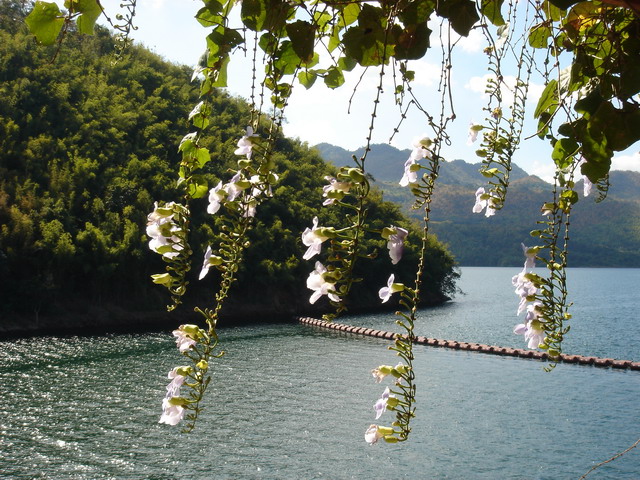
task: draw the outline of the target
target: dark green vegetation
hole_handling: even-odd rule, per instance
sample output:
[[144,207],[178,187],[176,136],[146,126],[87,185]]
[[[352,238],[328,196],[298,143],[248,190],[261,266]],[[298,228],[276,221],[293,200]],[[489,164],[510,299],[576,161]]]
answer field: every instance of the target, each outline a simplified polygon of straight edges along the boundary
[[[165,271],[161,257],[147,249],[146,218],[156,200],[177,199],[175,167],[179,161],[177,145],[187,131],[187,115],[197,100],[197,86],[190,83],[191,70],[164,62],[145,49],[134,47],[120,62],[113,63],[113,38],[101,28],[94,37],[69,35],[52,63],[55,47],[38,47],[20,24],[21,10],[0,1],[0,301],[0,331],[17,318],[26,319],[25,330],[40,316],[84,316],[89,326],[99,321],[110,322],[109,315],[119,311],[125,319],[151,311],[162,311],[168,299],[163,288],[152,284],[148,275]],[[239,316],[260,320],[311,311],[305,281],[315,262],[301,260],[304,249],[299,236],[317,214],[321,224],[340,225],[345,212],[321,207],[324,176],[333,172],[315,151],[297,141],[281,138],[277,144],[280,181],[273,198],[259,209],[248,256],[222,317]],[[230,178],[226,170],[238,160],[233,153],[250,117],[245,102],[217,93],[206,146],[215,160],[207,165],[206,175],[210,186]],[[354,292],[354,307],[378,306],[377,292],[393,269],[400,280],[409,281],[416,256],[410,250],[399,265],[392,269],[383,240],[377,242],[380,254],[373,262],[361,262],[363,281]],[[209,305],[215,283],[213,268],[204,282],[197,281],[206,244],[213,235],[215,218],[206,214],[206,198],[192,203],[193,215],[207,217],[206,226],[193,234],[192,243],[194,251],[191,287],[181,311],[189,313],[189,304]],[[425,292],[433,302],[454,291],[453,258],[434,240],[430,246]],[[373,228],[408,224],[396,206],[374,195],[370,217]]]
[[[517,266],[522,264],[523,258],[520,243],[532,245],[536,242],[529,235],[541,218],[540,206],[551,199],[552,186],[535,176],[531,176],[515,165],[511,173],[511,183],[505,207],[493,217],[472,213],[475,190],[486,183],[478,171],[481,164],[472,165],[459,159],[442,164],[434,197],[431,228],[441,241],[445,242],[461,265],[472,266]],[[569,265],[577,267],[640,267],[640,173],[612,171],[610,175],[611,186],[604,202],[595,204],[596,190],[587,198],[582,197],[582,181],[576,186],[580,199],[572,211],[569,250]],[[410,150],[401,151],[388,145],[374,145],[368,157],[368,169],[384,192],[384,198],[398,203],[406,214],[418,218],[422,213],[410,210],[413,198],[408,189],[397,185]],[[336,165],[343,165],[353,153],[328,144],[316,146],[325,159]]]

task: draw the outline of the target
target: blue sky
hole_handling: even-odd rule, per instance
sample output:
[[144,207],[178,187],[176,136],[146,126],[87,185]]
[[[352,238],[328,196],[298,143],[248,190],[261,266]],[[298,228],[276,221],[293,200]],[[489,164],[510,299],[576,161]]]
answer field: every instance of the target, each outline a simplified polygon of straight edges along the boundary
[[[321,142],[327,142],[349,149],[355,149],[365,144],[378,77],[378,71],[367,71],[351,103],[351,113],[347,114],[348,102],[361,72],[352,74],[341,88],[332,91],[318,82],[308,91],[298,84],[286,112],[285,133],[314,145]],[[179,64],[194,65],[204,49],[207,32],[193,17],[203,3],[199,0],[139,0],[135,20],[138,30],[133,33],[134,40],[143,44],[168,60]],[[467,138],[469,122],[482,123],[484,118],[486,70],[486,60],[483,53],[484,39],[479,32],[473,32],[468,38],[461,39],[452,63],[452,79],[454,106],[457,118],[449,130],[452,142],[442,153],[447,160],[462,159],[472,163],[479,161],[474,152],[478,145],[468,145]],[[414,62],[409,67],[417,72],[414,90],[422,105],[434,113],[438,112],[439,96],[437,89],[440,76],[440,47],[436,44],[438,31],[433,31],[431,52],[425,59]],[[528,172],[550,181],[553,171],[548,144],[536,138],[523,141],[513,160]],[[385,95],[386,99],[379,107],[373,141],[377,143],[387,143],[400,117],[391,95]],[[251,74],[248,61],[239,53],[232,60],[230,70],[230,93],[244,97],[249,96]],[[423,114],[411,113],[391,143],[398,148],[410,148],[414,138],[428,132]],[[640,170],[640,156],[637,146],[614,158],[614,168]],[[532,113],[543,86],[535,78],[530,88],[528,107]],[[121,0],[103,0],[102,4],[113,18]],[[524,138],[535,133],[535,122],[529,120],[525,125]],[[394,90],[390,76],[385,83],[385,93]]]

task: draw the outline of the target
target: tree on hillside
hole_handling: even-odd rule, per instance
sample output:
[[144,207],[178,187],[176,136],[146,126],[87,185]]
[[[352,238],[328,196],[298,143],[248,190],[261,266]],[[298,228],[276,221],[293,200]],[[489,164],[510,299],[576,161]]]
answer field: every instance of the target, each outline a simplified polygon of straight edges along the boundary
[[[481,136],[479,152],[488,186],[477,190],[474,212],[497,215],[507,199],[512,157],[521,137],[529,79],[535,69],[545,78],[545,87],[533,115],[538,122],[538,136],[553,146],[552,158],[556,167],[555,183],[532,235],[536,245],[524,248],[524,269],[513,281],[527,319],[514,330],[524,335],[530,348],[545,348],[553,366],[560,356],[568,319],[566,276],[570,215],[579,198],[575,183],[581,177],[603,197],[607,190],[612,155],[635,144],[640,137],[639,68],[640,9],[636,0],[546,0],[537,2],[450,0],[411,0],[390,2],[249,0],[241,2],[207,0],[195,18],[207,29],[208,50],[195,74],[200,77],[200,101],[190,113],[191,130],[181,141],[180,183],[182,202],[159,205],[150,216],[148,233],[154,237],[154,249],[168,261],[167,271],[153,278],[170,289],[176,304],[184,292],[191,248],[187,242],[194,202],[207,195],[220,240],[205,255],[203,275],[212,267],[221,273],[214,308],[199,310],[207,326],[184,325],[175,332],[180,349],[191,365],[175,369],[161,421],[175,425],[186,415],[188,429],[193,428],[209,378],[208,371],[218,343],[216,328],[220,310],[241,265],[257,208],[277,189],[278,169],[274,153],[280,126],[295,84],[309,89],[319,82],[336,89],[356,66],[378,70],[380,78],[370,117],[363,120],[374,130],[385,75],[394,76],[393,94],[403,113],[408,107],[421,110],[432,134],[415,141],[400,184],[412,190],[416,209],[422,209],[421,248],[413,283],[396,283],[393,273],[379,293],[382,301],[399,292],[403,309],[396,320],[406,331],[396,337],[394,348],[401,360],[397,367],[381,366],[375,373],[379,380],[390,373],[396,380],[392,397],[386,392],[380,400],[380,413],[388,409],[396,414],[391,427],[372,425],[364,435],[369,443],[406,441],[414,412],[415,378],[412,366],[413,325],[422,290],[433,192],[441,166],[441,146],[449,141],[446,129],[453,120],[450,57],[455,45],[450,40],[451,31],[463,36],[478,28],[485,36],[488,71],[486,120],[470,128],[470,139]],[[344,167],[324,186],[324,204],[342,211],[348,225],[326,226],[315,219],[301,237],[308,248],[304,258],[313,258],[325,248],[324,264],[318,261],[307,282],[314,299],[327,295],[335,309],[328,320],[343,312],[362,259],[372,255],[365,239],[377,236],[386,242],[393,265],[399,261],[406,231],[398,226],[373,227],[368,216],[371,189],[366,166],[372,136],[368,135],[363,156],[353,158],[352,167]],[[237,166],[215,186],[204,181],[200,172],[211,157],[202,142],[213,112],[213,89],[226,86],[228,65],[239,48],[253,53],[254,68],[250,125],[236,143]],[[77,19],[79,31],[86,32],[100,5],[94,1],[68,2],[65,14],[53,3],[37,2],[26,23],[42,43],[55,43],[59,32]],[[439,111],[425,111],[411,87],[416,75],[408,61],[421,58],[436,43],[443,45],[442,75],[437,94],[441,99]],[[531,272],[536,260],[547,266],[546,277]],[[512,62],[516,81],[507,85],[507,68]],[[264,75],[257,76],[258,65],[264,65]],[[183,380],[188,394],[179,395]],[[508,90],[514,102],[504,101]],[[240,28],[232,22],[239,17]]]

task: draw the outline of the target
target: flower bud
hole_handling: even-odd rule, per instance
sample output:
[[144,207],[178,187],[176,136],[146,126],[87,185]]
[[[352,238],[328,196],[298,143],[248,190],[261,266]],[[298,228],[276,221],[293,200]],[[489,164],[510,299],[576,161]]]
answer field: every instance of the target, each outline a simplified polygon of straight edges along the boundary
[[173,283],[173,278],[169,273],[166,273],[162,274],[155,274],[151,275],[151,276],[153,283],[162,285],[169,286]]
[[190,402],[187,398],[181,397],[172,397],[168,399],[168,403],[172,406],[182,406],[186,405]]
[[351,179],[352,180],[357,183],[362,183],[365,181],[365,177],[361,170],[357,168],[351,168],[349,169],[348,170],[348,174]]
[[379,434],[384,436],[391,435],[394,433],[395,433],[393,428],[389,427],[385,427],[379,426],[378,425],[377,430]]
[[398,438],[390,435],[387,435],[382,438],[388,443],[396,443],[400,440]]
[[208,369],[208,362],[205,360],[200,360],[196,365],[200,370],[204,370]]

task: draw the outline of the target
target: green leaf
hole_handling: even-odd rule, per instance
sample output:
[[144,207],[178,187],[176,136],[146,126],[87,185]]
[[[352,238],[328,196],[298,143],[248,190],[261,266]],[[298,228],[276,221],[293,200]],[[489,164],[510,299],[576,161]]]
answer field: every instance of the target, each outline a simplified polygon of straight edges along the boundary
[[547,112],[553,114],[557,108],[559,102],[557,88],[557,80],[551,79],[543,91],[534,112],[534,118],[539,118],[543,112]]
[[208,184],[206,180],[203,176],[199,175],[194,175],[190,178],[189,187],[189,195],[195,199],[204,197],[208,192]]
[[410,26],[400,31],[396,38],[395,52],[394,57],[399,60],[412,59],[419,59],[423,57],[430,46],[430,37],[431,31],[425,23],[414,26]]
[[311,23],[301,20],[297,21],[286,25],[286,30],[292,44],[293,49],[303,63],[308,63],[313,59],[314,53],[315,27]]
[[563,9],[559,8],[548,0],[545,0],[542,5],[542,11],[544,11],[546,18],[555,22],[559,22],[562,17]]
[[64,23],[64,20],[58,7],[55,3],[37,1],[32,11],[25,19],[30,31],[42,45],[50,45],[55,42]]
[[197,163],[198,167],[201,168],[207,163],[211,160],[210,154],[208,149],[204,148],[199,148],[196,150],[196,154],[195,156]]
[[338,61],[338,68],[339,68],[343,71],[350,71],[354,69],[357,64],[357,63],[353,58],[347,57],[341,57]]
[[592,117],[589,120],[589,129],[602,132],[606,138],[608,146],[615,151],[621,151],[630,147],[640,139],[640,109],[636,106],[631,105],[625,110],[616,109],[611,103],[604,101],[599,107]]
[[448,0],[450,1],[441,2],[438,6],[437,12],[439,16],[449,19],[452,28],[461,36],[467,36],[474,25],[479,22],[480,18],[477,11],[475,2],[468,0]]
[[311,88],[311,87],[315,82],[317,78],[317,74],[312,71],[305,70],[300,72],[297,77],[300,83],[307,89]]
[[505,21],[501,13],[501,8],[504,0],[482,0],[480,9],[481,13],[487,17],[492,24],[496,26],[500,26],[505,25]]
[[552,33],[549,27],[546,22],[544,22],[533,26],[529,33],[528,41],[530,46],[534,48],[546,48]]
[[102,12],[102,8],[96,0],[76,0],[73,4],[73,11],[81,14],[76,21],[79,33],[93,35],[96,21]]
[[357,20],[361,10],[359,4],[354,2],[355,3],[349,3],[342,11],[340,15],[339,21],[339,25],[343,28],[352,24]]
[[334,66],[328,67],[327,73],[324,78],[324,82],[327,87],[334,89],[340,87],[345,81],[344,77],[341,70]]
[[241,17],[243,24],[253,31],[259,31],[263,29],[264,24],[266,17],[266,10],[264,2],[260,0],[243,0],[241,7]]
[[552,154],[552,158],[558,168],[562,170],[568,168],[573,163],[573,159],[579,148],[578,143],[572,138],[563,138],[556,141]]
[[[196,14],[195,18],[202,26],[207,27],[218,25],[223,23],[222,10],[222,5],[218,1],[214,0],[210,0],[206,2],[206,6],[200,9]],[[244,1],[243,6],[244,8]]]

